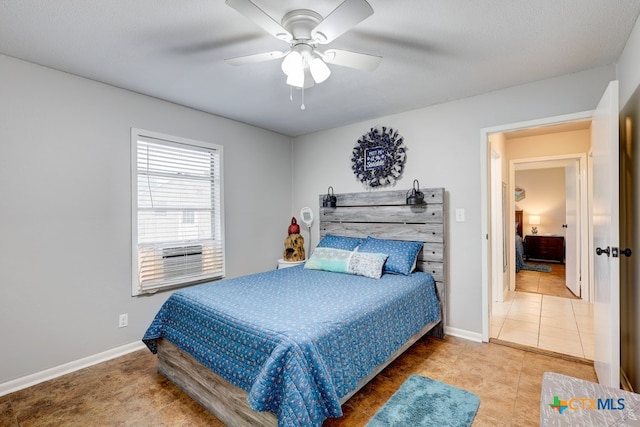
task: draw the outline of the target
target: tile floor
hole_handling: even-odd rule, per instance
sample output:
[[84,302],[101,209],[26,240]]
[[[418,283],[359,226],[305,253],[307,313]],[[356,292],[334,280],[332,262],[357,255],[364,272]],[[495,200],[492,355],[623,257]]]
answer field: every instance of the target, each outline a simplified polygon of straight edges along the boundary
[[[423,375],[473,392],[482,400],[473,426],[537,426],[539,422],[539,409],[542,377],[544,372],[551,371],[591,381],[597,380],[592,364],[566,360],[491,343],[477,343],[453,337],[442,339],[425,337],[415,344],[382,372],[343,406],[344,417],[326,421],[324,427],[362,427],[411,374]],[[173,426],[223,426],[220,422],[171,383],[156,373],[156,358],[145,350],[141,350],[5,396],[0,397],[0,427],[53,426]]]
[[592,304],[576,298],[564,287],[564,266],[552,265],[552,273],[542,273],[530,271],[522,271],[516,275],[516,292],[509,292],[502,303],[494,303],[492,312],[490,337],[500,340],[585,359],[593,360],[594,355],[593,308]]

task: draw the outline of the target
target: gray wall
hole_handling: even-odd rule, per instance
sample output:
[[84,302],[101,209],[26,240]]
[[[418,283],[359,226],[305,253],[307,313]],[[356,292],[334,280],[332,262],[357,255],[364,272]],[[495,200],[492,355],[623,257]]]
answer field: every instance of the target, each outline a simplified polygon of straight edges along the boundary
[[[168,296],[168,292],[145,297],[131,297],[130,178],[130,128],[135,127],[224,145],[227,277],[273,269],[282,254],[283,242],[291,215],[291,138],[281,135],[0,55],[0,343],[0,384],[140,340],[155,313]],[[120,330],[117,326],[119,313],[129,313],[129,326]]]
[[629,38],[623,51],[618,60],[616,68],[617,77],[619,81],[619,96],[620,106],[626,105],[629,99],[640,85],[640,20],[637,20],[633,30]]
[[[610,66],[489,93],[483,95],[354,124],[326,131],[294,138],[294,207],[318,205],[318,194],[324,193],[330,184],[336,192],[364,191],[364,187],[357,180],[351,170],[351,151],[358,138],[374,126],[387,126],[398,130],[408,147],[406,167],[402,178],[396,188],[409,189],[414,178],[424,187],[444,187],[448,193],[448,249],[449,259],[448,284],[448,324],[452,333],[479,339],[482,329],[481,285],[482,281],[481,247],[486,229],[481,223],[481,142],[480,133],[483,128],[594,109],[609,81],[615,79],[615,68]],[[455,222],[455,208],[465,208],[466,222]],[[318,230],[316,224],[314,230],[316,243]]]

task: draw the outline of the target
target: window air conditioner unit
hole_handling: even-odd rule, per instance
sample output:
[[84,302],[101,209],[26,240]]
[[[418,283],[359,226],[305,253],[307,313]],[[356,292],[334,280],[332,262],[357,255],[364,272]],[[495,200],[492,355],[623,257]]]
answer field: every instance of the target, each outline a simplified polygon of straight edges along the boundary
[[203,245],[190,245],[186,246],[165,248],[162,249],[163,266],[165,279],[175,277],[183,276],[199,275],[203,273]]

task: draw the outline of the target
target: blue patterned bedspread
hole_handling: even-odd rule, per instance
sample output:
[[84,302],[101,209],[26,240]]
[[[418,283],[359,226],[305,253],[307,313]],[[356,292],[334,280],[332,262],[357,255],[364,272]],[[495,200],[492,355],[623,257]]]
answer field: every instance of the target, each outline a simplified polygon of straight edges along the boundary
[[425,325],[439,319],[439,306],[433,279],[429,274],[417,272],[407,276],[385,274],[379,280],[353,275],[305,269],[300,266],[202,284],[177,291],[164,303],[142,340],[155,354],[157,338],[167,339],[233,384],[247,391],[249,404],[255,411],[269,411],[277,415],[280,426],[320,426],[325,418],[342,416],[339,399],[355,388],[359,380],[368,375],[373,368],[384,361]]

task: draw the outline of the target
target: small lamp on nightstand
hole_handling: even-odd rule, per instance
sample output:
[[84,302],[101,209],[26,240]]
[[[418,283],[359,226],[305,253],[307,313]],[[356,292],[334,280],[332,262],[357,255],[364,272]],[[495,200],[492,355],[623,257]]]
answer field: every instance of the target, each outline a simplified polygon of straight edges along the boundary
[[538,215],[530,215],[529,218],[529,223],[532,227],[531,228],[531,232],[534,236],[538,233],[538,229],[537,225],[541,224],[540,223],[540,216]]

